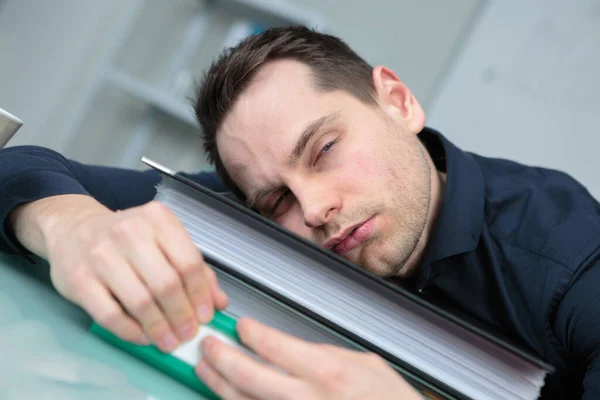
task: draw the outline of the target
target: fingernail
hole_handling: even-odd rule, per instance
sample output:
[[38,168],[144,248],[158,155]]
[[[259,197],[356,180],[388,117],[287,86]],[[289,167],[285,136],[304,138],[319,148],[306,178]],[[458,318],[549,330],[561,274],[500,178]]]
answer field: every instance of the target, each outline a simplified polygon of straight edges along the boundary
[[138,339],[138,343],[141,345],[146,345],[150,344],[150,340],[148,338],[145,334],[142,334]]
[[189,340],[193,338],[195,333],[195,327],[193,323],[187,323],[181,327],[178,332],[179,332],[179,337],[183,340]]
[[174,348],[177,344],[177,340],[175,336],[171,333],[169,333],[163,337],[160,341],[160,344],[162,348],[166,349],[170,349]]
[[197,311],[198,319],[199,317],[201,323],[205,323],[210,321],[212,318],[212,314],[210,308],[206,305],[202,305],[198,307]]
[[214,345],[216,339],[211,335],[207,335],[200,343],[201,352],[206,353],[211,350],[210,349],[211,346]]
[[206,377],[208,371],[208,367],[205,361],[203,360],[202,360],[197,364],[196,369],[196,373],[200,376],[198,377],[202,378]]

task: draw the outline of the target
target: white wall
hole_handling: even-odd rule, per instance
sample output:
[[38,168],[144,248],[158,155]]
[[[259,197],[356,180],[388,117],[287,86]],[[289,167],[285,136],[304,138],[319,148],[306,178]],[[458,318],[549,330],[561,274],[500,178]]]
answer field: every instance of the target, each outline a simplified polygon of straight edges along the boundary
[[445,133],[450,139],[465,149],[485,155],[512,159],[520,162],[563,170],[581,181],[600,200],[600,87],[600,3],[596,0],[489,0],[476,27],[439,92],[429,114],[429,124]]
[[438,81],[445,73],[448,65],[470,31],[472,23],[483,4],[484,0],[350,0],[286,0],[296,4],[318,10],[328,18],[330,31],[341,37],[364,58],[374,65],[383,64],[393,69],[402,80],[406,83],[425,106],[430,102],[432,93]]
[[[80,83],[91,70],[96,57],[101,54],[104,40],[98,40],[98,36],[101,32],[104,38],[110,37],[110,28],[118,14],[110,11],[118,10],[120,1],[114,0],[100,2],[72,0],[53,0],[49,1],[27,0],[4,0],[0,10],[0,107],[4,108],[24,120],[25,124],[10,145],[21,144],[38,144],[52,146],[59,135],[50,121],[67,120],[71,117],[68,108],[57,107],[65,102],[73,88],[73,83]],[[52,110],[61,114],[51,115]]]
[[[128,109],[129,115],[135,116],[143,112],[138,105],[132,104],[113,91],[104,92],[95,106],[100,110],[88,120],[80,136],[67,144],[62,141],[81,102],[90,89],[100,62],[113,46],[118,27],[136,0],[54,0],[50,1],[28,0],[4,0],[0,13],[0,106],[21,117],[26,123],[9,145],[36,144],[52,148],[85,162],[116,164],[120,158],[119,152],[129,139],[125,130],[131,122],[123,116],[111,117],[116,109]],[[391,66],[425,104],[456,49],[462,41],[464,33],[481,0],[376,0],[368,2],[360,0],[283,0],[300,6],[308,7],[324,14],[331,32],[342,37],[371,63]],[[161,125],[153,136],[148,152],[179,162],[179,158],[195,159],[201,147],[197,139],[185,134],[170,133],[168,121]],[[153,31],[162,33],[153,37],[138,34],[130,48],[130,56],[140,47],[167,47],[175,44],[158,38],[166,37],[168,20],[177,16],[175,11],[157,22],[156,15],[150,17],[146,26],[137,30],[147,35]],[[170,3],[147,0],[144,4],[157,8],[173,4],[173,8],[189,6],[199,0],[174,0]],[[153,75],[155,61],[159,62],[169,56],[163,52],[137,63],[150,69],[149,77]],[[120,57],[126,65],[130,61],[126,53]],[[177,32],[171,32],[170,38],[177,38]],[[174,24],[172,30],[177,31],[180,25]],[[186,161],[183,165],[192,165],[191,161]]]

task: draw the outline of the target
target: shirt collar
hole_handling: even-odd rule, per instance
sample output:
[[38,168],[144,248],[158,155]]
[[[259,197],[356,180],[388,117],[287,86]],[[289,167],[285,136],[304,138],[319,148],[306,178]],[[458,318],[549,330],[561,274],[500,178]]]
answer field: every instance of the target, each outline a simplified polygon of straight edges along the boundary
[[443,200],[435,225],[423,258],[417,279],[419,288],[423,286],[430,280],[446,272],[442,267],[436,267],[436,262],[461,253],[472,251],[476,248],[481,234],[484,217],[484,185],[482,173],[472,154],[462,151],[448,140],[440,133],[430,128],[426,128],[418,135],[438,169],[446,172],[446,179]]

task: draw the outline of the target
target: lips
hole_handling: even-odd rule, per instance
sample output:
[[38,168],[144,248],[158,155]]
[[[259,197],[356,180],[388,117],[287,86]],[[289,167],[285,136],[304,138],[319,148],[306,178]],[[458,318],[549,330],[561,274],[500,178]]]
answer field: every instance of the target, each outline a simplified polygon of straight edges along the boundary
[[374,224],[374,217],[373,217],[362,223],[346,229],[342,234],[328,241],[325,247],[340,255],[348,252],[365,242],[371,235]]

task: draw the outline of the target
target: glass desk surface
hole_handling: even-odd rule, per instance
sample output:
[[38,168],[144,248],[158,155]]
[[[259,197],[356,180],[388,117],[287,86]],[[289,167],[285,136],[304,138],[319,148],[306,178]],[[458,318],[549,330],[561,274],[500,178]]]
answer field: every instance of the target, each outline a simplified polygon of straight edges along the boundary
[[51,285],[46,262],[36,258],[36,265],[21,256],[12,256],[0,253],[0,341],[2,345],[0,352],[0,398],[5,399],[128,399],[153,399],[157,400],[174,399],[203,399],[200,394],[130,355],[114,347],[88,332],[92,320],[85,312],[62,297]]

